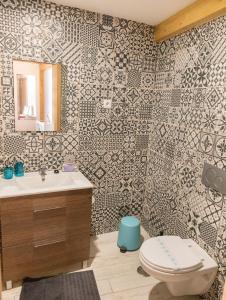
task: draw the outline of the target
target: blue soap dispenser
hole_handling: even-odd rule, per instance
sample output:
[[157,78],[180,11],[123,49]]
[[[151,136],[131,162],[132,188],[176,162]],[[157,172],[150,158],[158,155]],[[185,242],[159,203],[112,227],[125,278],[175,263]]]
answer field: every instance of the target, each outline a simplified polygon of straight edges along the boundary
[[24,176],[24,166],[23,162],[19,161],[15,163],[14,168],[14,172],[16,177],[19,177]]
[[4,167],[3,172],[3,178],[8,180],[13,178],[14,172],[13,168],[12,166],[8,166],[8,165]]

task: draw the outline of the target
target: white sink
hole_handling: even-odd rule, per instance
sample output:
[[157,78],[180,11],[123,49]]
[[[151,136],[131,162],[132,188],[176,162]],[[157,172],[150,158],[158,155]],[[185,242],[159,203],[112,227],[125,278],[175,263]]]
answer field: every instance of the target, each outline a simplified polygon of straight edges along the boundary
[[45,181],[42,181],[41,177],[39,173],[27,173],[22,177],[15,177],[10,180],[6,180],[2,178],[0,180],[0,198],[5,198],[19,196],[55,192],[70,190],[84,189],[89,188],[93,188],[92,183],[80,172],[72,172],[68,173],[64,172],[60,172],[59,174],[55,174],[52,172],[47,172],[47,175],[45,177]]
[[39,189],[55,187],[59,187],[67,185],[71,185],[75,182],[74,181],[73,177],[67,174],[63,174],[62,173],[58,174],[48,174],[45,179],[45,181],[42,181],[41,176],[29,176],[18,178],[16,179],[16,183],[20,189],[22,189],[26,190],[31,188],[35,189]]

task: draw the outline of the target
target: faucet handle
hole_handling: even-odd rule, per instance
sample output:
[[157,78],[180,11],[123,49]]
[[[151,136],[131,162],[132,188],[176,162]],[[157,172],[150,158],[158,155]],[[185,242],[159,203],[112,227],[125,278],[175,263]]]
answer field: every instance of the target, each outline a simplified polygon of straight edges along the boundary
[[40,174],[41,172],[46,174],[47,168],[45,165],[41,165],[39,170]]
[[46,165],[40,165],[40,169],[47,169]]

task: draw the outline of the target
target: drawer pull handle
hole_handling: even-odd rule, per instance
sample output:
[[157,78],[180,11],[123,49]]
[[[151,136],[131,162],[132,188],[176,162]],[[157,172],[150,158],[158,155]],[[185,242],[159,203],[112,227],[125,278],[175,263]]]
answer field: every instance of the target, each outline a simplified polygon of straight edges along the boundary
[[50,211],[53,210],[66,209],[66,206],[62,206],[64,207],[55,207],[43,209],[37,209],[33,211],[34,214],[42,212]]
[[38,248],[47,246],[52,245],[53,245],[61,243],[65,243],[67,241],[65,240],[57,240],[59,241],[48,242],[40,244],[34,244],[34,248]]

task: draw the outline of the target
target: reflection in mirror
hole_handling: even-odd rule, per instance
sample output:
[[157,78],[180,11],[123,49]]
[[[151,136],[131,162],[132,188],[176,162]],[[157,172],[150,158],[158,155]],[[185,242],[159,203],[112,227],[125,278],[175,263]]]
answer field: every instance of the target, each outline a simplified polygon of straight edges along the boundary
[[14,78],[15,117],[15,123],[16,131],[60,131],[61,99],[61,95],[60,91],[61,83],[61,69],[59,64],[49,64],[14,60],[13,62]]

